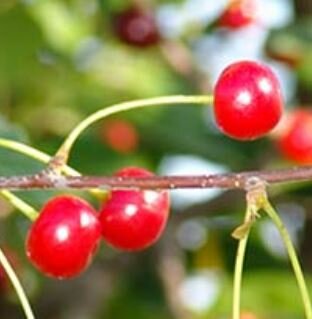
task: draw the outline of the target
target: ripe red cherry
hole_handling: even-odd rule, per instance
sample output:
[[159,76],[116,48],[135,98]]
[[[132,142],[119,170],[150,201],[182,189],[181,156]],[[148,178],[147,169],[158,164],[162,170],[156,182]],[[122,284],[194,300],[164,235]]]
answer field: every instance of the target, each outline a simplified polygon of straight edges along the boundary
[[282,128],[279,136],[277,141],[277,145],[280,151],[284,156],[286,158],[297,163],[302,164],[308,165],[312,164],[312,111],[310,110],[300,109],[288,114],[285,119],[282,123]]
[[35,221],[29,231],[26,244],[26,249],[27,255],[33,264],[40,270],[47,275],[59,278],[67,278],[75,276],[82,272],[90,263],[98,245],[101,235],[101,230],[96,211],[85,201],[77,197],[69,195],[62,195],[51,199],[42,209],[39,216]]
[[143,9],[135,8],[129,8],[129,9],[117,15],[114,19],[114,25],[115,32],[119,39],[127,44],[139,47],[148,47],[156,44],[160,41],[160,37],[156,23],[156,22],[151,12],[145,11]]
[[[130,251],[141,250],[151,245],[159,238],[165,227],[167,221],[169,210],[169,196],[168,191],[162,191],[146,190],[142,191],[124,190],[111,191],[110,198],[104,204],[100,213],[100,220],[102,227],[102,233],[104,240],[114,247],[123,250]],[[129,167],[119,171],[116,175],[122,177],[146,177],[154,175],[146,170],[141,168]]]
[[214,88],[214,111],[217,124],[222,131],[227,135],[235,139],[242,140],[252,140],[260,137],[268,133],[278,122],[281,116],[283,108],[283,104],[279,82],[273,72],[266,66],[258,62],[250,61],[240,61],[232,64],[225,69],[220,76]]
[[256,5],[254,0],[231,0],[229,4],[218,20],[218,25],[233,29],[237,29],[248,25],[252,23],[256,20]]

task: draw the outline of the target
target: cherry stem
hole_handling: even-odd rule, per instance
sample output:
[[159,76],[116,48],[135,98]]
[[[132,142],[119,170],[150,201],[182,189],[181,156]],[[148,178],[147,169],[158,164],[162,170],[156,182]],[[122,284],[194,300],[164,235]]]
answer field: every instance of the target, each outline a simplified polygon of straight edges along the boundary
[[6,190],[2,190],[0,194],[9,202],[16,208],[21,212],[29,219],[32,221],[33,221],[37,218],[39,214],[37,210],[36,210],[30,205],[21,199],[17,196],[10,192]]
[[25,315],[26,319],[35,319],[35,317],[32,311],[31,307],[24,290],[15,272],[6,257],[1,248],[0,249],[0,262],[9,278],[17,294],[23,308]]
[[[25,155],[32,158],[44,163],[48,163],[51,159],[50,156],[40,151],[22,143],[3,138],[0,138],[0,146],[4,148],[12,150]],[[0,194],[5,198],[16,208],[32,221],[33,221],[37,218],[39,213],[33,207],[11,192],[7,190],[1,190]],[[80,174],[74,170],[67,166],[64,166],[63,169],[64,172],[70,175],[79,176]]]
[[[47,163],[53,158],[49,155],[34,148],[23,143],[18,142],[13,140],[2,138],[0,138],[0,146],[4,148],[9,149],[27,156],[36,160],[40,162]],[[63,169],[62,167],[63,171],[66,175],[76,176],[80,176],[80,173],[77,171],[68,166],[64,166]]]
[[284,243],[286,247],[293,269],[297,282],[301,295],[302,301],[304,306],[306,318],[308,319],[312,319],[312,310],[311,303],[308,291],[303,274],[296,252],[288,232],[285,226],[277,213],[268,200],[263,203],[263,208],[269,216],[273,221],[278,229]]
[[196,96],[188,96],[178,95],[176,96],[168,96],[145,99],[119,103],[105,108],[98,111],[92,114],[85,119],[76,126],[71,132],[63,143],[50,163],[50,167],[57,170],[67,163],[70,151],[73,145],[81,133],[92,124],[99,120],[109,116],[120,112],[127,111],[134,109],[147,107],[152,106],[160,105],[181,104],[211,104],[213,100],[212,95]]
[[245,233],[239,240],[236,257],[235,264],[234,276],[233,289],[233,294],[232,315],[232,319],[240,319],[240,311],[241,289],[242,277],[244,260],[245,256],[246,249],[249,236],[252,218],[253,216],[253,212],[249,204],[247,204],[247,207],[243,225],[245,224],[247,225]]
[[[51,156],[27,145],[19,142],[3,138],[0,138],[0,146],[7,149],[17,152],[44,163],[49,163],[52,158]],[[1,190],[0,194],[5,198],[16,208],[32,221],[36,219],[39,213],[33,207],[11,192],[7,190]],[[62,171],[66,174],[72,176],[80,176],[79,172],[66,165],[62,167]],[[103,196],[103,191],[95,190],[90,190],[91,193],[97,197]]]
[[[14,141],[8,139],[0,138],[0,146],[23,154],[36,159],[40,161],[48,163],[50,159],[49,156],[41,152],[22,143]],[[17,196],[11,192],[7,190],[0,190],[0,194],[5,198],[16,208],[32,221],[36,219],[38,215],[38,213],[34,208]]]

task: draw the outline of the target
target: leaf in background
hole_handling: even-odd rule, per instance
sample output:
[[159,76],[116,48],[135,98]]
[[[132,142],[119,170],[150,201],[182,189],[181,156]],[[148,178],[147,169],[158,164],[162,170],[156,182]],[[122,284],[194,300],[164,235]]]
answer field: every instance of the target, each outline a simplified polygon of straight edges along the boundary
[[28,142],[28,137],[26,131],[22,128],[16,125],[11,124],[7,121],[0,115],[0,137],[3,138],[15,140],[26,143]]
[[142,138],[142,142],[148,151],[161,155],[169,153],[172,154],[176,153],[195,154],[221,164],[224,164],[234,169],[242,167],[250,167],[256,163],[250,158],[257,158],[258,154],[260,150],[259,146],[262,141],[246,143],[241,143],[225,137],[221,134],[216,134],[204,121],[202,108],[197,106],[177,106],[165,107],[165,106],[155,110],[149,109],[137,111],[133,116],[134,120],[139,128]]
[[[244,274],[242,292],[242,309],[247,309],[253,311],[257,314],[270,318],[289,318],[302,317],[304,312],[302,303],[296,282],[293,273],[290,271],[277,271],[272,269],[271,271],[249,271]],[[231,280],[228,280],[223,289],[223,291],[220,295],[221,297],[212,312],[226,314],[230,313],[232,301],[232,284]],[[312,287],[312,281],[311,276],[307,278],[308,289],[311,291]]]
[[44,0],[46,1],[36,1],[33,5],[29,7],[29,11],[33,16],[36,21],[37,21],[50,45],[61,52],[72,54],[77,47],[78,43],[85,37],[89,35],[90,31],[90,27],[87,19],[72,7],[67,6],[63,1],[56,0],[50,1]]
[[38,50],[43,43],[42,35],[34,22],[21,5],[20,5],[12,8],[12,9],[0,14],[0,41],[1,45],[0,56],[0,83],[5,81],[19,79],[19,81],[28,81],[33,78],[39,65],[37,58],[37,54]]
[[[9,176],[7,175],[26,174],[36,172],[43,166],[40,162],[40,164],[33,159],[31,159],[26,156],[16,152],[4,148],[0,146],[0,175]],[[28,137],[25,131],[21,128],[17,126],[13,125],[9,123],[0,116],[0,137],[14,140],[19,141],[26,143],[28,142]]]
[[[296,23],[290,25],[284,28],[275,30],[271,32],[266,45],[266,53],[271,57],[279,61],[287,64],[291,67],[299,67],[303,60],[306,60],[310,53],[312,48],[312,20],[307,18],[296,21]],[[311,67],[309,70],[311,73]]]

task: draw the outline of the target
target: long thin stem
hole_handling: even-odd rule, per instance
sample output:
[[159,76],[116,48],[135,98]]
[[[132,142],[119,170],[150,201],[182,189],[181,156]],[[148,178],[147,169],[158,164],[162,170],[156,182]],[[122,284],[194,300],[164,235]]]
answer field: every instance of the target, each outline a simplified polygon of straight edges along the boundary
[[[49,163],[52,157],[40,151],[25,144],[15,141],[3,138],[0,138],[0,146],[4,148],[12,150],[44,163]],[[7,190],[0,190],[0,194],[5,198],[16,208],[32,221],[35,220],[38,215],[38,213],[34,208],[17,196],[11,192]],[[80,173],[70,167],[66,165],[62,167],[62,170],[65,174],[73,176],[80,176]],[[91,192],[95,194],[93,195],[99,196],[99,191],[92,190]]]
[[[50,158],[49,156],[41,152],[22,143],[14,141],[8,139],[0,138],[0,146],[23,154],[38,160],[42,162],[49,162]],[[1,190],[0,193],[3,197],[7,199],[10,203],[27,217],[31,220],[35,220],[38,215],[38,213],[34,208],[17,196],[11,192],[7,190]]]
[[308,291],[303,274],[296,252],[288,232],[279,216],[271,204],[267,201],[263,204],[263,208],[269,216],[273,221],[278,229],[286,247],[293,269],[298,285],[300,292],[305,311],[306,319],[312,319],[312,310],[311,303]]
[[[0,146],[4,148],[12,150],[34,159],[40,162],[49,163],[52,158],[51,156],[45,153],[23,143],[4,138],[0,138]],[[63,165],[60,170],[67,175],[72,176],[81,176],[81,174],[77,171],[67,165]],[[97,198],[102,200],[106,193],[104,190],[90,189],[89,188],[89,192]],[[19,209],[21,208],[15,205],[15,203],[23,202],[20,198],[8,191],[4,196],[8,195],[13,199],[12,204]],[[30,206],[24,202],[24,207]]]
[[34,221],[38,216],[39,215],[37,211],[31,206],[17,196],[10,192],[6,190],[2,190],[0,194],[5,198],[16,208],[20,211],[28,218],[32,221]]
[[252,211],[248,204],[245,216],[244,223],[242,226],[246,225],[245,232],[243,236],[239,240],[236,257],[235,264],[234,276],[233,289],[233,294],[232,315],[232,319],[240,319],[240,308],[241,292],[241,288],[243,268],[245,254],[251,225],[250,221],[252,216]]
[[35,317],[33,313],[29,302],[22,286],[18,278],[6,257],[0,247],[0,262],[8,276],[17,294],[23,308],[25,315],[27,319],[35,319]]
[[204,96],[188,96],[178,95],[176,96],[168,96],[160,97],[138,100],[116,104],[105,108],[98,111],[92,114],[80,123],[73,129],[64,142],[61,146],[56,155],[56,157],[60,157],[61,163],[57,164],[61,167],[61,166],[66,163],[69,153],[72,147],[76,140],[79,136],[86,128],[92,124],[97,121],[113,114],[134,109],[146,107],[151,106],[161,105],[180,104],[211,104],[214,98],[210,95]]
[[[22,143],[15,141],[3,138],[0,138],[0,146],[4,148],[9,149],[22,154],[39,161],[43,163],[48,163],[52,158],[51,156],[32,147]],[[63,172],[68,175],[73,176],[80,176],[80,173],[70,167],[66,165],[62,167]]]
[[[51,157],[46,154],[35,149],[22,143],[7,139],[3,138],[0,138],[0,146],[20,153],[35,159],[42,162],[47,163],[50,161]],[[0,194],[5,198],[16,208],[32,221],[36,219],[38,215],[38,213],[34,208],[17,196],[11,192],[7,190],[0,190]],[[69,169],[65,165],[64,169]]]

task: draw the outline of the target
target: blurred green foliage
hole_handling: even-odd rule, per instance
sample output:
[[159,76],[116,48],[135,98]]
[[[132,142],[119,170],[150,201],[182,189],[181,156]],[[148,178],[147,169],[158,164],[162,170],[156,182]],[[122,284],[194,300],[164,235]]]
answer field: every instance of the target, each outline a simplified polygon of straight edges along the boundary
[[[54,153],[70,130],[86,116],[99,109],[122,101],[171,94],[200,94],[212,90],[211,76],[202,73],[196,64],[193,44],[203,36],[215,32],[216,24],[212,21],[206,25],[198,24],[195,31],[182,33],[184,39],[167,37],[162,44],[143,50],[121,43],[114,34],[112,24],[114,14],[133,4],[128,0],[34,0],[30,1],[2,0],[0,6],[0,137],[9,138],[29,144],[50,154]],[[166,319],[229,318],[231,309],[231,280],[236,243],[230,236],[231,230],[240,223],[244,202],[243,195],[227,202],[223,193],[212,200],[186,208],[173,210],[169,228],[160,243],[146,252],[129,256],[103,246],[91,269],[81,277],[71,281],[58,283],[44,278],[31,267],[24,256],[24,241],[29,223],[20,215],[0,203],[0,240],[16,250],[20,256],[22,267],[21,275],[39,318],[51,319],[80,318],[87,319],[108,318]],[[242,143],[233,141],[216,131],[209,107],[164,106],[123,113],[113,118],[128,120],[139,134],[139,146],[130,153],[119,153],[103,140],[102,131],[105,121],[96,124],[80,138],[71,155],[70,164],[81,172],[88,174],[111,174],[120,167],[132,165],[143,166],[156,172],[164,156],[179,154],[198,156],[208,162],[222,164],[230,171],[270,168],[289,164],[280,159],[270,139]],[[243,292],[243,308],[252,311],[261,318],[302,318],[303,311],[295,283],[286,261],[266,249],[260,235],[252,239],[247,260]],[[261,53],[292,64],[290,71],[298,80],[298,92],[291,103],[311,100],[312,66],[311,16],[302,21],[299,16],[291,25],[271,31]],[[190,276],[203,270],[212,271],[216,268],[220,282],[216,303],[196,313],[180,301],[180,284]],[[212,240],[213,244],[189,251],[180,245],[175,235],[185,220],[195,218],[204,211],[208,214],[204,225],[205,233],[209,234],[214,214],[225,219],[217,228],[218,236]],[[0,176],[31,174],[40,170],[44,165],[14,152],[0,148]],[[192,71],[186,74],[177,69],[163,49],[166,43],[182,48],[190,54]],[[277,196],[276,202],[301,202],[309,217],[311,188],[305,185]],[[0,317],[13,319],[22,317],[13,293],[0,300]],[[55,192],[19,192],[22,198],[38,208]],[[141,2],[157,11],[164,5],[183,6],[184,0],[162,0]],[[302,251],[308,272],[312,269],[309,254]],[[308,234],[301,234],[300,239],[304,242],[312,242]],[[172,49],[173,59],[179,60],[180,56]],[[168,260],[173,269],[162,266]],[[309,287],[312,292],[312,281],[309,277]],[[218,200],[221,204],[211,205]],[[207,61],[211,57],[207,51]],[[79,318],[77,310],[83,314]]]

